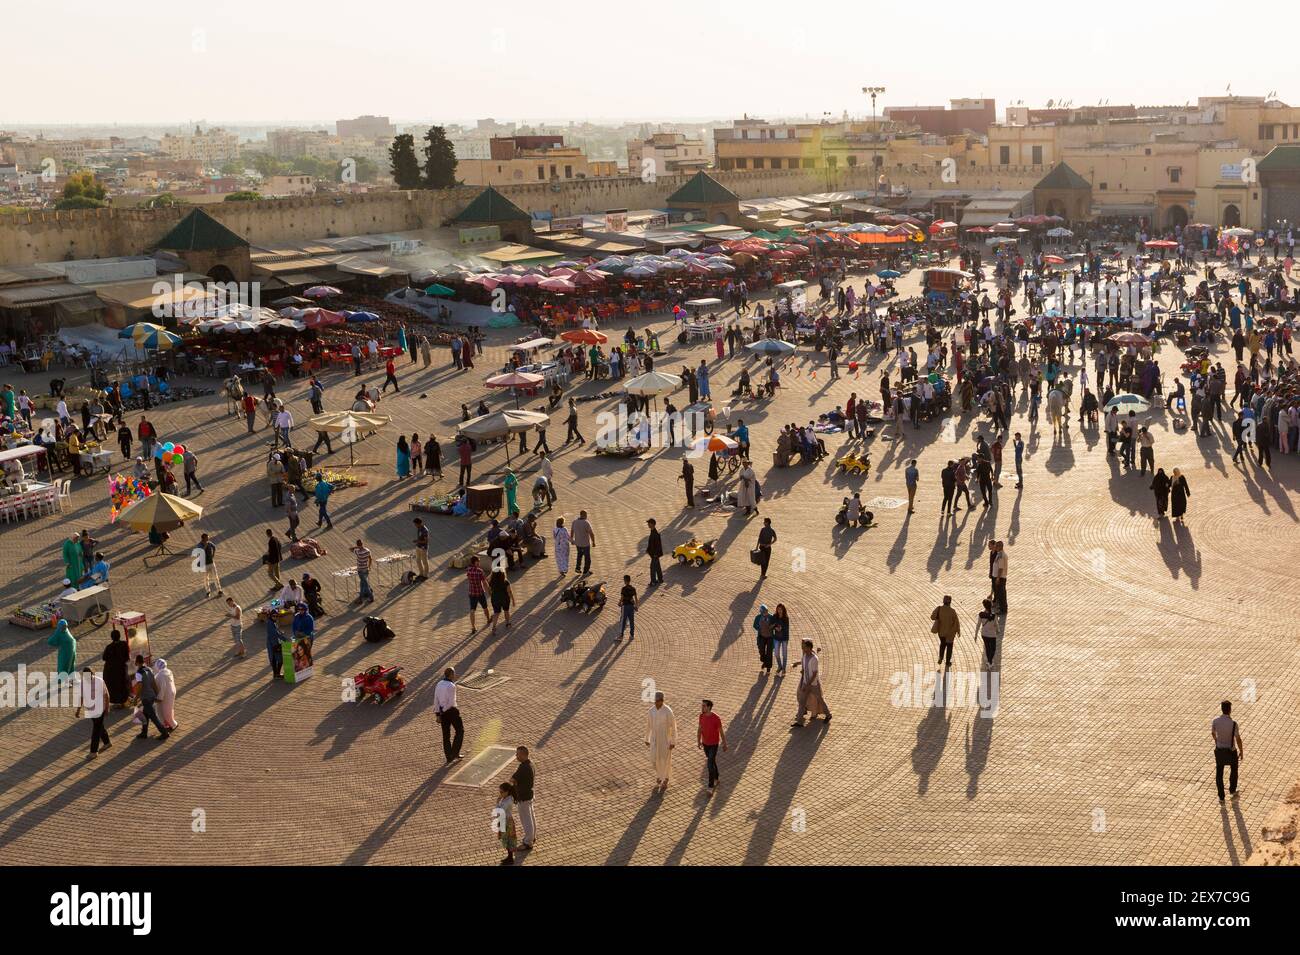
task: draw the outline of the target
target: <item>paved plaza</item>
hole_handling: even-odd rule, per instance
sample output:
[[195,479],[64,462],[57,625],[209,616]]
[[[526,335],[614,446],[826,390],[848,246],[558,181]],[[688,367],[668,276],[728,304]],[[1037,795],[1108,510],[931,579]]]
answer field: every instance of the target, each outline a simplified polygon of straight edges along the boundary
[[[398,637],[382,647],[361,640],[361,614],[335,595],[331,571],[349,566],[351,541],[362,536],[377,556],[412,547],[411,499],[454,480],[453,427],[519,332],[492,332],[475,371],[455,373],[444,347],[429,372],[400,363],[401,394],[380,404],[394,424],[356,447],[367,487],[336,491],[326,557],[281,568],[324,577],[327,616],[318,621],[315,676],[297,687],[269,680],[260,625],[247,624],[248,658],[235,660],[219,599],[207,600],[186,556],[145,569],[146,538],[109,525],[104,478],[77,480],[65,515],[0,529],[0,593],[6,609],[53,597],[63,574],[58,545],[70,530],[89,528],[111,560],[114,605],[147,612],[152,649],[177,673],[179,731],[167,742],[135,740],[128,712],[109,711],[113,748],[88,761],[89,725],[63,710],[0,712],[0,863],[263,863],[494,864],[500,856],[490,817],[505,769],[478,787],[458,778],[481,763],[445,768],[431,696],[444,666],[466,675],[491,669],[507,680],[486,690],[460,689],[468,756],[501,762],[518,743],[533,748],[539,847],[522,864],[743,864],[873,863],[1240,864],[1251,854],[1261,823],[1297,777],[1300,468],[1294,455],[1276,456],[1274,472],[1234,465],[1227,421],[1199,440],[1153,410],[1156,464],[1186,473],[1192,490],[1186,527],[1156,521],[1149,479],[1121,471],[1097,427],[1055,441],[1045,420],[1031,430],[1021,396],[1012,426],[1026,438],[1025,489],[1017,493],[1010,449],[996,506],[941,522],[939,470],[989,424],[959,413],[954,434],[935,423],[876,433],[869,476],[841,477],[832,466],[846,436],[827,436],[832,458],[808,467],[772,468],[777,430],[843,404],[852,390],[878,400],[882,356],[853,346],[845,357],[864,364],[833,382],[801,347],[775,401],[732,408],[750,426],[756,468],[778,541],[767,581],[748,560],[762,520],[731,510],[683,508],[679,448],[625,461],[565,447],[562,406],[549,427],[559,498],[540,526],[588,509],[598,537],[593,570],[612,590],[627,572],[643,597],[635,640],[619,642],[616,600],[593,616],[563,609],[548,534],[548,558],[510,575],[517,604],[510,629],[470,634],[464,575],[447,559],[485,533],[487,520],[430,516],[432,578],[410,587],[386,581],[368,611],[386,618]],[[269,430],[250,436],[219,394],[151,412],[163,440],[182,442],[201,458],[203,520],[172,535],[185,552],[204,530],[216,537],[226,590],[248,609],[266,598],[265,527],[285,533],[283,510],[271,508],[263,470]],[[1010,568],[998,711],[990,719],[969,701],[900,707],[894,678],[935,672],[930,611],[950,592],[963,620],[953,671],[978,672],[974,617],[988,589],[986,547],[991,536],[1007,540]],[[760,676],[751,620],[762,602],[791,613],[792,659],[803,637],[815,639],[833,722],[792,730],[798,670],[781,679]],[[1246,743],[1240,800],[1218,806],[1208,724],[1229,697]],[[643,693],[651,685],[665,692],[679,725],[672,788],[654,796]],[[666,583],[647,590],[646,517],[656,517],[668,550],[692,534],[720,539],[720,559],[705,568],[666,566]],[[404,698],[379,707],[343,702],[342,681],[378,662],[400,664],[410,683]],[[922,473],[916,513],[878,503],[874,529],[845,532],[833,520],[844,495],[905,500],[903,471],[914,456]],[[440,435],[448,480],[393,478],[394,441],[415,431]],[[730,742],[717,795],[703,795],[704,757],[693,745],[700,698],[713,698]],[[715,399],[728,395],[748,357],[715,361],[713,347],[673,345],[655,367],[671,373],[709,358]],[[2,668],[54,666],[45,633],[0,625]],[[326,409],[347,407],[357,383],[349,372],[328,372]],[[109,631],[79,628],[79,661],[98,660]],[[310,416],[304,381],[281,386],[298,423]],[[609,401],[580,403],[581,428],[590,440]],[[500,447],[476,455],[475,476],[505,464]],[[1159,356],[1167,384],[1178,374],[1179,351],[1166,344]],[[45,378],[4,372],[15,387],[45,390]],[[618,389],[616,383],[576,382],[576,394]],[[918,275],[899,281],[904,294],[916,294]]]

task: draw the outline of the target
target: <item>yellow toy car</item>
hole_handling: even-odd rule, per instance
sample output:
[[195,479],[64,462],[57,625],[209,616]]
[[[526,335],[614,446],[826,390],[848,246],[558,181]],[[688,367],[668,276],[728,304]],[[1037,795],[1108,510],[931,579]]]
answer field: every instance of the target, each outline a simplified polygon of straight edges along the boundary
[[863,474],[869,473],[870,469],[870,461],[869,454],[864,454],[859,456],[851,452],[845,456],[841,458],[837,461],[837,465],[844,474],[854,473]]
[[701,542],[693,536],[689,541],[676,547],[673,552],[674,559],[683,566],[690,563],[697,567],[702,567],[716,559],[716,540]]

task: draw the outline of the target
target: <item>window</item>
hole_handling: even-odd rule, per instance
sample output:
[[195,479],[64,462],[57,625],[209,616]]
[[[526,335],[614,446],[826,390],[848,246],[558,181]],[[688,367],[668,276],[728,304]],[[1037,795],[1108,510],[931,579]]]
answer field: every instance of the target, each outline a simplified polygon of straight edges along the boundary
[[1153,153],[1152,152],[1150,148],[1146,148],[1144,151],[1144,155],[1149,156]]
[[565,172],[565,179],[572,179],[572,166],[567,164],[564,166]]
[[1262,140],[1273,140],[1273,126],[1266,124],[1260,124],[1258,131],[1258,138]]
[[1042,146],[1036,145],[1032,147],[1032,157],[1031,162],[1035,165],[1041,165],[1043,162],[1043,150]]
[[1107,182],[1099,182],[1098,187],[1099,191],[1106,191],[1108,187]]
[[540,181],[545,179],[545,168],[541,165],[537,165],[537,177]]
[[826,157],[826,168],[837,168],[837,161],[838,157],[831,155]]
[[738,169],[744,169],[748,168],[748,160],[745,158],[737,158],[735,161],[735,167]]
[[550,175],[553,179],[557,177],[557,166],[554,164],[550,164]]
[[764,159],[761,157],[755,157],[753,167],[755,169],[760,169],[764,168]]
[[504,172],[503,171],[503,166],[500,164],[498,164],[497,169],[498,173]]
[[806,158],[802,160],[802,168],[811,169],[816,167],[815,160],[810,158]]
[[847,164],[850,168],[858,166],[858,157],[855,155],[849,155],[847,158]]
[[721,168],[724,170],[732,170],[734,168],[734,164],[733,160],[728,158],[721,159]]
[[1010,162],[1010,146],[999,146],[999,165],[1008,165]]
[[1169,180],[1172,183],[1179,183],[1181,180],[1181,167],[1174,167],[1169,169],[1168,168]]

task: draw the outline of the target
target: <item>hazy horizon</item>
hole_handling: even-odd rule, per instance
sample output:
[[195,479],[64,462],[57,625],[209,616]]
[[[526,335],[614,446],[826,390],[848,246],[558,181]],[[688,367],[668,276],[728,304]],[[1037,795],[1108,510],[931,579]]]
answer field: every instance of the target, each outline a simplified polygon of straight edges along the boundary
[[[769,118],[871,113],[862,86],[885,86],[877,111],[886,106],[943,105],[951,98],[992,96],[1001,110],[1018,100],[1037,107],[1051,100],[1169,105],[1227,92],[1286,97],[1294,72],[1287,31],[1259,29],[1251,38],[1251,56],[1225,56],[1221,31],[1176,29],[1200,22],[1194,14],[1101,0],[1081,14],[1067,8],[1035,7],[1008,17],[941,2],[914,23],[895,27],[880,11],[833,1],[802,13],[774,0],[751,0],[738,21],[736,6],[665,0],[651,7],[605,8],[593,14],[538,16],[533,4],[502,0],[487,23],[473,10],[433,8],[407,0],[355,5],[347,0],[318,0],[306,20],[302,8],[232,0],[218,8],[182,1],[162,14],[131,1],[111,8],[74,0],[8,8],[6,66],[31,94],[0,103],[0,128],[81,126],[320,125],[363,114],[390,115],[400,126],[448,116],[534,122],[710,122],[748,114]],[[1152,37],[1189,33],[1152,56]],[[331,114],[317,121],[284,118]]]

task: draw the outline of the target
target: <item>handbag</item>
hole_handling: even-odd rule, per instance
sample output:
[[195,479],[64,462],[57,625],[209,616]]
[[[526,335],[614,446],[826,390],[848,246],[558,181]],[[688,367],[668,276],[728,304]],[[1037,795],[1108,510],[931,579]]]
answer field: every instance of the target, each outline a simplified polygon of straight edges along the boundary
[[755,547],[750,552],[750,559],[752,564],[762,564],[762,548]]

